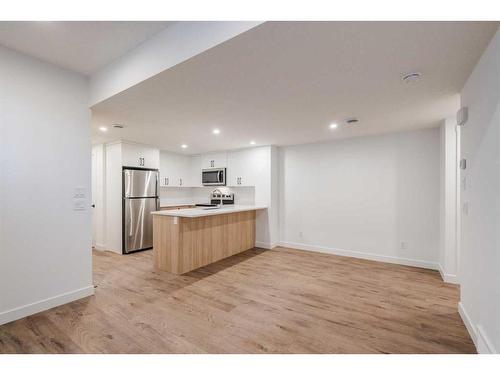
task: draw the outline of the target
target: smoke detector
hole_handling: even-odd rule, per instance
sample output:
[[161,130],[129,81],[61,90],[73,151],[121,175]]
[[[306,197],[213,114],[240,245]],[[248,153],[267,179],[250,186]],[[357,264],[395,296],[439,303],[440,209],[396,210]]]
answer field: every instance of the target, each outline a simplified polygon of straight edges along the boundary
[[419,81],[421,77],[421,73],[416,72],[412,72],[412,73],[407,74],[402,77],[402,81],[408,84],[412,84],[417,82]]

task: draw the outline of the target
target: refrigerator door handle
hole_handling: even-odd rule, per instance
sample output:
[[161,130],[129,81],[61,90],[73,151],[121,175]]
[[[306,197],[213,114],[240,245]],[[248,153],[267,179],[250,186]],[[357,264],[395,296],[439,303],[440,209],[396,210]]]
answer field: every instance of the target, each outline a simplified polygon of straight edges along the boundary
[[125,171],[126,179],[127,180],[125,185],[126,187],[125,196],[126,198],[130,196],[131,186],[131,175],[130,171]]
[[133,234],[133,217],[132,206],[129,201],[129,220],[130,223],[129,228],[129,236],[130,238]]

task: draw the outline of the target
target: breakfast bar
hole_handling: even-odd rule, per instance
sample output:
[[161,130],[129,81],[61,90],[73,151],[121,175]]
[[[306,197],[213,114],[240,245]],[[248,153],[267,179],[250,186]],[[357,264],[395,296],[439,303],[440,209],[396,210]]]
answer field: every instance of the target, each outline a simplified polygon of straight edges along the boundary
[[175,274],[182,274],[255,247],[255,229],[256,211],[266,209],[266,206],[240,205],[232,205],[218,208],[192,208],[152,212],[153,218],[153,240],[154,264],[156,268]]

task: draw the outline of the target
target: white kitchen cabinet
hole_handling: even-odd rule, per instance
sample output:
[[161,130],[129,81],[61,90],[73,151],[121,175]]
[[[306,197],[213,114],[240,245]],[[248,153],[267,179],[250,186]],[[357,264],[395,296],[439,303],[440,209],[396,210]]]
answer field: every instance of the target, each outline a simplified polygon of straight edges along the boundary
[[160,156],[160,187],[191,187],[192,185],[191,178],[192,180],[191,169],[191,157],[179,154],[177,154],[165,151],[161,151]]
[[194,155],[196,156],[191,156],[189,162],[189,177],[187,181],[189,187],[202,187],[202,164],[201,155]]
[[178,172],[178,166],[175,154],[166,152],[161,150],[160,155],[160,175],[159,173],[160,186],[163,187],[175,186],[177,178]]
[[159,169],[160,160],[159,150],[148,146],[136,144],[122,142],[121,145],[122,165],[130,167],[136,167],[152,169]]
[[270,163],[269,147],[260,147],[258,148],[254,148],[230,152],[228,154],[228,169],[227,167],[228,180],[227,185],[235,187],[240,186],[255,186],[259,184],[259,177],[269,173]]
[[201,163],[202,169],[221,168],[226,168],[227,166],[227,152],[210,152],[212,153],[203,154],[201,157]]

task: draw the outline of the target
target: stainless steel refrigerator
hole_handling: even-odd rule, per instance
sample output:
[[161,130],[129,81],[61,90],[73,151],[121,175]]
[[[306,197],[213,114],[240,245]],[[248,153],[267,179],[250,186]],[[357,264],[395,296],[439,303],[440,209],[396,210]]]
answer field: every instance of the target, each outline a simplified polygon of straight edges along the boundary
[[123,254],[130,253],[136,251],[153,248],[153,219],[150,213],[158,210],[158,170],[151,170],[132,168],[123,168],[123,180],[122,231],[123,234],[122,247]]

